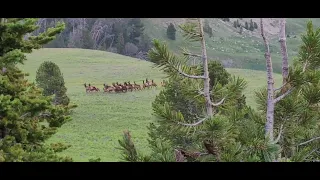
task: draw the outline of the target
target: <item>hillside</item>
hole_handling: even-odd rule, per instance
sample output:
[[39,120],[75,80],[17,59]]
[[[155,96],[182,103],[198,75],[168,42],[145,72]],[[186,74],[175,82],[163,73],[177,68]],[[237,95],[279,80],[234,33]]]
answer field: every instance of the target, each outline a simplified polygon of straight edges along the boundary
[[[27,56],[28,60],[21,68],[30,74],[29,79],[34,82],[36,70],[43,61],[51,61],[56,63],[60,68],[63,74],[68,89],[67,93],[71,100],[79,106],[74,112],[72,121],[64,125],[48,142],[63,142],[72,146],[62,153],[73,157],[75,161],[88,161],[88,159],[100,157],[104,161],[119,161],[119,153],[115,148],[118,144],[117,140],[121,137],[123,130],[129,129],[132,133],[135,142],[139,149],[145,152],[148,151],[147,142],[147,127],[148,123],[153,121],[152,110],[151,104],[157,94],[160,92],[161,88],[117,94],[105,94],[101,92],[93,93],[85,93],[83,83],[90,83],[102,89],[102,84],[107,83],[129,81],[135,81],[140,84],[142,80],[146,78],[153,79],[157,82],[164,78],[164,74],[157,69],[152,68],[152,64],[148,62],[112,53],[94,50],[72,49],[40,49]],[[264,86],[266,78],[265,72],[260,71],[237,69],[227,69],[230,73],[243,77],[249,82],[246,92],[248,104],[255,106],[253,92],[258,89]],[[280,81],[280,74],[275,74],[276,80]]]
[[[213,37],[207,37],[207,48],[208,56],[213,59],[222,61],[226,67],[260,70],[265,70],[264,47],[260,35],[259,24],[259,18],[252,18],[252,21],[257,23],[259,29],[256,29],[252,32],[243,28],[243,33],[239,34],[240,28],[234,28],[233,23],[238,20],[242,27],[246,22],[250,22],[251,18],[230,18],[229,22],[221,21],[223,20],[217,18],[211,19],[206,19],[213,30]],[[196,44],[185,43],[180,33],[177,30],[177,37],[175,41],[169,40],[166,36],[166,30],[169,23],[174,23],[176,27],[187,19],[179,18],[148,18],[143,20],[146,26],[145,30],[149,36],[167,41],[170,47],[178,51],[180,47],[188,47],[190,50],[199,51],[195,48],[190,48],[191,46],[195,47]],[[306,24],[309,19],[297,18],[287,18],[286,33],[289,37],[287,39],[288,52],[289,56],[289,61],[292,62],[293,57],[297,54],[298,48],[301,41],[299,36],[306,30]],[[279,73],[281,70],[281,66],[280,47],[278,41],[278,19],[268,18],[270,19],[265,19],[265,29],[267,33],[267,36],[270,40],[270,46],[274,67],[274,71]],[[312,18],[311,19],[316,27],[320,25],[320,19]]]

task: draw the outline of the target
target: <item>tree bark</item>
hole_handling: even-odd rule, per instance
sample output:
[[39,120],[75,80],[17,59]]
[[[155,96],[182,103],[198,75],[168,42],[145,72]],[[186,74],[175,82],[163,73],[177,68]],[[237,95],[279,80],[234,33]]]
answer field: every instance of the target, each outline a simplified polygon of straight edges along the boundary
[[274,82],[273,73],[272,62],[270,52],[269,45],[266,39],[264,32],[263,25],[263,21],[261,17],[260,21],[261,31],[261,35],[263,39],[265,47],[266,68],[267,70],[267,121],[265,127],[265,136],[270,138],[270,141],[273,141],[273,136],[274,118],[274,109],[275,105],[274,98]]
[[202,56],[203,65],[204,75],[204,94],[206,106],[206,110],[208,117],[212,117],[213,115],[213,110],[212,103],[210,97],[210,81],[208,67],[208,62],[206,48],[205,38],[204,36],[203,23],[201,18],[198,19],[199,23],[200,33],[201,38]]
[[279,24],[280,28],[279,35],[279,40],[281,49],[282,59],[282,71],[283,83],[284,85],[287,81],[289,68],[288,61],[288,57],[286,41],[286,37],[285,28],[286,20],[285,18],[281,18]]

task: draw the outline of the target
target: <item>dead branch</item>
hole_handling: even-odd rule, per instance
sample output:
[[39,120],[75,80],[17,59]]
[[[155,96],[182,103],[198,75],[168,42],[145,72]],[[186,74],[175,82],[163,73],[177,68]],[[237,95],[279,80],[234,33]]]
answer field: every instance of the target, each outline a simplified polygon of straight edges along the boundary
[[199,121],[195,123],[190,124],[178,122],[178,124],[186,126],[196,126],[200,124],[206,120],[207,119],[209,118],[204,118]]
[[178,73],[183,76],[188,78],[199,79],[207,79],[203,76],[201,76],[191,75],[187,74],[182,71],[180,67],[178,70]]
[[281,85],[281,87],[274,89],[274,93],[275,92],[283,88],[287,83],[286,81],[285,83]]
[[186,55],[194,57],[200,57],[201,59],[202,55],[189,53],[188,52],[184,52],[183,55]]
[[298,146],[304,145],[313,141],[316,140],[320,139],[320,135],[319,137],[316,137],[309,140],[305,142],[298,144]]
[[181,152],[182,151],[180,151],[176,149],[175,150],[175,156],[176,162],[184,162],[185,160],[185,158]]
[[276,103],[280,101],[282,99],[288,95],[292,92],[294,88],[292,88],[290,89],[280,96],[273,100],[275,101],[272,102]]
[[216,103],[211,102],[212,106],[216,107],[219,106],[224,102],[225,98],[222,99],[222,100]]
[[283,132],[283,124],[281,124],[280,129],[278,136],[274,142],[274,144],[278,143],[280,139]]

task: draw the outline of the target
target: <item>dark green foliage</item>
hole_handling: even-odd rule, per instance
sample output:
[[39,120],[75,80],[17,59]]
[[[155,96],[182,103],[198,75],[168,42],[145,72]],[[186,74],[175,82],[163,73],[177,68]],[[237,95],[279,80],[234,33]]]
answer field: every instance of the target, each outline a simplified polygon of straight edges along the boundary
[[149,157],[145,157],[138,153],[131,138],[129,131],[124,131],[123,138],[122,140],[118,140],[120,147],[118,148],[116,148],[123,152],[121,154],[124,156],[122,157],[124,161],[136,162],[140,162],[142,161],[144,162],[149,160]]
[[172,40],[175,40],[176,38],[176,30],[173,24],[171,22],[167,28],[167,37]]
[[237,21],[234,21],[233,26],[235,28],[237,28]]
[[23,20],[11,19],[6,19],[9,21],[0,24],[0,67],[3,71],[0,72],[0,160],[8,162],[39,161],[71,161],[71,159],[58,157],[55,152],[63,149],[62,145],[58,148],[54,146],[50,147],[44,145],[44,141],[56,133],[57,129],[71,119],[68,115],[69,111],[73,106],[58,106],[52,105],[52,97],[42,96],[42,91],[33,84],[28,82],[25,78],[26,74],[20,71],[16,65],[21,64],[27,59],[24,53],[31,53],[33,49],[39,49],[42,45],[47,43],[54,39],[56,35],[60,33],[64,28],[64,24],[60,24],[56,27],[50,28],[37,36],[32,36],[26,39],[23,38],[25,35],[34,31],[38,28],[36,25],[37,20],[28,18]]
[[117,44],[116,45],[118,53],[123,54],[124,54],[125,44],[124,36],[123,33],[121,33],[118,35]]
[[43,94],[46,96],[56,95],[55,96],[53,100],[54,104],[57,104],[68,105],[70,100],[69,99],[66,94],[67,89],[65,86],[63,75],[61,72],[59,67],[54,63],[49,61],[44,61],[37,70],[36,79],[37,86],[43,89]]
[[237,23],[237,27],[240,27],[241,25],[239,22],[238,18],[236,22]]
[[93,49],[94,45],[94,43],[91,37],[90,32],[90,31],[86,29],[82,31],[82,42],[83,40],[82,44],[82,48],[85,49]]
[[128,29],[129,42],[130,42],[136,45],[139,43],[139,39],[138,38],[143,35],[144,28],[144,24],[142,22],[140,18],[133,18],[129,20],[128,25],[128,27],[129,31]]
[[249,26],[249,30],[252,31],[254,30],[254,24],[252,20],[251,18]]
[[243,27],[241,25],[239,32],[239,34],[242,34],[243,32]]
[[[277,103],[275,109],[275,129],[278,134],[283,125],[283,132],[280,139],[279,144],[281,147],[281,156],[296,162],[319,160],[320,154],[316,151],[320,146],[320,140],[314,140],[309,143],[303,143],[307,141],[320,136],[320,127],[319,125],[320,113],[318,105],[320,102],[319,94],[320,90],[320,73],[318,69],[320,62],[319,60],[320,56],[320,30],[318,27],[315,31],[311,22],[307,22],[307,31],[302,36],[302,44],[300,47],[298,58],[289,69],[289,76],[287,81],[290,86],[288,87],[294,87],[293,92]],[[266,109],[266,105],[265,101],[267,94],[265,89],[264,89],[257,93],[257,98],[260,110],[261,110],[265,113]],[[276,97],[280,96],[282,92],[277,92]]]
[[248,30],[249,29],[248,22],[245,22],[245,27],[244,28]]
[[258,26],[256,22],[253,23],[254,29],[258,29]]

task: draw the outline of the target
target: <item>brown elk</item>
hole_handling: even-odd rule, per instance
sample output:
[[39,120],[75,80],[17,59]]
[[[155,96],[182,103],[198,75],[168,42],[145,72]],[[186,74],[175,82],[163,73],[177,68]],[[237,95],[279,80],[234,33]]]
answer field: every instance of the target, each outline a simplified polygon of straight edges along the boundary
[[151,86],[156,87],[157,87],[157,84],[153,81],[155,80],[151,80]]
[[142,90],[141,86],[138,84],[136,84],[135,80],[134,82],[134,88],[137,90]]
[[104,92],[114,92],[115,91],[115,87],[107,85],[108,84],[104,84],[104,90],[103,88]]
[[86,94],[88,92],[90,92],[90,88],[85,84],[87,83],[84,83],[84,86],[86,90]]
[[100,91],[100,89],[94,86],[91,86],[89,83],[89,87],[90,91],[96,91],[96,92]]

